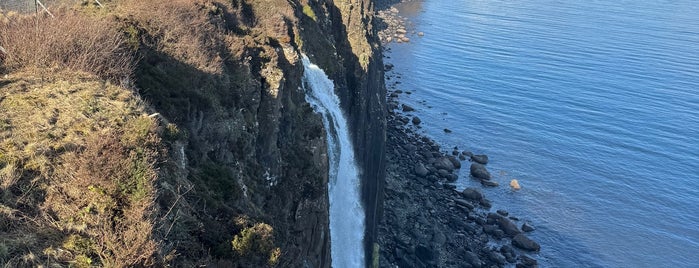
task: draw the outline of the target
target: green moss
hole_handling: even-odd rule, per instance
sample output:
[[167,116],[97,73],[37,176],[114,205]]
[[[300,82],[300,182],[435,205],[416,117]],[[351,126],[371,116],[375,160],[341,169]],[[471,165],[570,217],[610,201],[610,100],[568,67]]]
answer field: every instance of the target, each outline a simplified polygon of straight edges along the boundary
[[304,14],[309,17],[315,21],[317,21],[317,17],[315,13],[312,8],[308,5],[304,5],[303,8],[303,14]]

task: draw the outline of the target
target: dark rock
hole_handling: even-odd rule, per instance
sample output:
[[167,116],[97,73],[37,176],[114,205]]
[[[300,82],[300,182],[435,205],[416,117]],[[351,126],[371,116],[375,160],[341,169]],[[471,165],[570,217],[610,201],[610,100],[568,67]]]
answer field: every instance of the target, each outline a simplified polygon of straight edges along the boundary
[[449,129],[445,128],[443,131],[446,133],[451,133],[453,132]]
[[491,201],[484,198],[480,201],[481,206],[482,206],[487,209],[490,209],[492,206]]
[[510,237],[514,236],[521,233],[521,232],[513,222],[508,219],[504,217],[500,217],[497,221],[500,228],[501,229]]
[[515,246],[528,251],[538,251],[540,250],[540,246],[539,244],[523,234],[517,234],[512,240],[512,244]]
[[462,195],[467,199],[479,201],[483,199],[483,195],[479,190],[475,188],[469,187],[462,191]]
[[530,232],[535,230],[535,228],[530,225],[526,223],[523,223],[521,229],[522,231],[526,232]]
[[408,105],[404,104],[402,104],[402,109],[404,112],[408,112],[416,110],[414,108]]
[[447,156],[447,157],[451,162],[456,170],[461,168],[461,164],[459,160],[454,156]]
[[472,210],[476,207],[475,206],[471,204],[471,203],[465,200],[461,199],[455,199],[454,202],[458,205],[462,207],[467,208],[468,210]]
[[473,161],[484,165],[488,163],[488,156],[486,155],[472,155],[471,158]]
[[434,163],[435,168],[439,169],[443,169],[448,171],[450,172],[454,170],[455,169],[454,165],[451,160],[447,157],[440,157],[439,159],[438,157]]
[[452,155],[457,156],[459,155],[459,151],[457,150],[453,150],[452,153]]
[[396,93],[391,93],[389,96],[392,98],[397,98],[399,95]]
[[507,216],[510,214],[506,211],[501,209],[499,210],[497,210],[496,213],[506,217]]
[[493,262],[498,263],[496,264],[502,265],[506,264],[506,259],[502,254],[495,251],[489,251],[488,254],[488,258]]
[[425,177],[429,172],[425,166],[421,163],[418,163],[415,167],[414,169],[415,173],[421,177]]
[[483,226],[483,231],[487,234],[493,235],[494,234],[496,230],[500,230],[496,227],[498,226],[492,225],[487,224]]
[[439,177],[446,179],[449,179],[451,174],[450,172],[444,169],[439,169],[437,173],[438,173]]
[[455,190],[456,188],[456,186],[452,184],[443,184],[443,187],[446,189]]
[[487,180],[482,180],[484,179],[480,180],[480,182],[483,186],[488,187],[495,187],[499,186],[499,183],[493,181]]
[[470,169],[470,174],[474,177],[479,179],[488,180],[492,177],[490,174],[487,170],[484,165],[476,163],[472,163]]
[[519,258],[524,267],[538,267],[538,261],[526,255],[520,255]]
[[399,94],[402,93],[403,93],[403,91],[399,89],[395,90],[394,92]]
[[466,157],[463,155],[459,155],[459,157],[458,155],[459,159],[463,161],[464,160],[466,160]]
[[419,245],[415,247],[415,253],[416,257],[425,263],[431,263],[434,259],[434,251],[431,249],[421,245]]
[[421,122],[420,118],[416,116],[415,115],[412,119],[412,123],[415,125],[419,125]]
[[499,239],[501,239],[505,237],[506,235],[504,231],[500,229],[496,229],[493,234],[493,236]]
[[465,262],[466,262],[475,268],[479,268],[482,267],[482,264],[480,259],[477,254],[474,253],[470,251],[466,251],[468,252],[465,252],[463,257]]
[[461,154],[465,156],[470,158],[471,157],[473,156],[473,153],[469,151],[463,151]]

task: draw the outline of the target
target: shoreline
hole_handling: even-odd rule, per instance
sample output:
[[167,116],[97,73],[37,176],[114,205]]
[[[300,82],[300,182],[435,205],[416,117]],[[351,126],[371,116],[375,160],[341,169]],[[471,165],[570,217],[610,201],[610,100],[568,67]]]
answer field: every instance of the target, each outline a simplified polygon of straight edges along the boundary
[[[469,187],[460,192],[453,183],[457,178],[458,170],[473,165],[478,170],[485,170],[488,161],[467,151],[445,150],[431,138],[415,131],[423,122],[412,113],[415,109],[401,102],[400,95],[411,93],[397,88],[400,75],[391,71],[393,67],[390,58],[391,46],[409,42],[409,38],[419,36],[409,18],[400,16],[395,4],[423,2],[419,1],[405,1],[401,3],[379,3],[383,9],[376,12],[383,23],[380,34],[384,49],[382,53],[385,62],[387,97],[387,107],[386,176],[383,217],[379,224],[378,241],[380,248],[380,267],[538,267],[538,262],[532,256],[540,250],[539,244],[528,238],[525,231],[533,231],[533,228],[504,210],[491,211],[493,206],[477,187]],[[493,186],[485,176],[471,167],[471,178],[482,177],[481,182],[484,186]],[[407,42],[400,38],[408,38]]]

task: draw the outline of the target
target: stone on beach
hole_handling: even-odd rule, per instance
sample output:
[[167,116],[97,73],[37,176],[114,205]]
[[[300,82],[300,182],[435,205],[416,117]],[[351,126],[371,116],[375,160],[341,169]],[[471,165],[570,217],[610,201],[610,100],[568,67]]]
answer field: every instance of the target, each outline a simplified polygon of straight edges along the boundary
[[470,174],[475,178],[486,180],[489,180],[491,177],[490,173],[487,170],[484,165],[476,163],[472,163],[470,169]]
[[488,163],[489,160],[487,155],[472,155],[470,159],[476,162],[484,165]]

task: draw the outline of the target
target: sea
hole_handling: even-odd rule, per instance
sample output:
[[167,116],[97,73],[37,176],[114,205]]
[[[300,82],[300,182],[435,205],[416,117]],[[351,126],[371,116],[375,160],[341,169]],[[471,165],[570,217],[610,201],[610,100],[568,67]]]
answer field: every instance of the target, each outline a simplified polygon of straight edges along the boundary
[[[530,236],[542,245],[542,252],[533,254],[542,267],[699,267],[699,1],[618,1],[493,0],[485,1],[458,0],[454,1],[426,0],[397,5],[401,15],[410,18],[409,32],[425,32],[423,37],[412,33],[410,43],[388,44],[385,62],[395,65],[387,84],[410,94],[401,94],[400,101],[416,108],[423,123],[418,132],[434,138],[449,153],[453,147],[490,157],[488,168],[500,187],[485,188],[468,176],[468,168],[463,168],[456,183],[458,188],[479,187],[494,204],[493,210],[504,209],[537,228]],[[515,192],[507,184],[517,178],[522,188]]]

